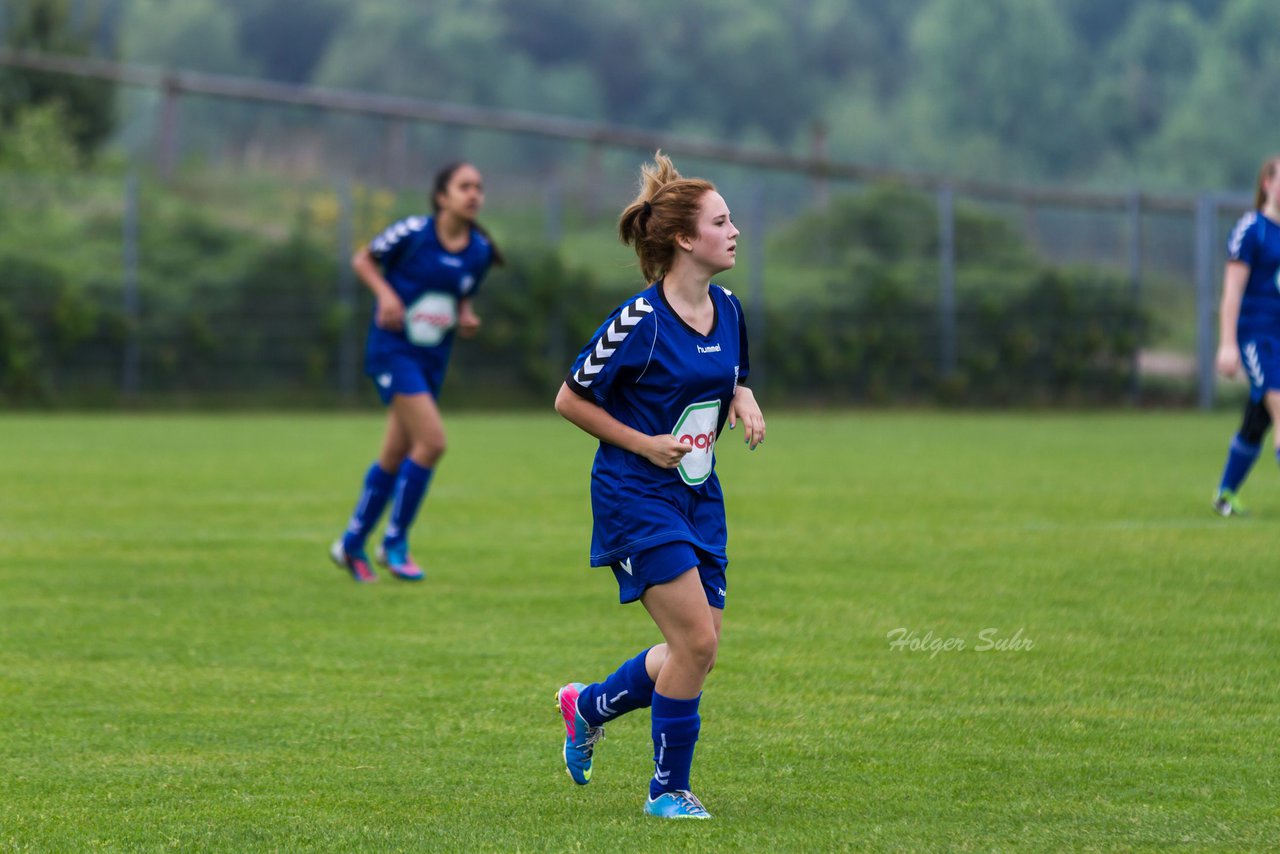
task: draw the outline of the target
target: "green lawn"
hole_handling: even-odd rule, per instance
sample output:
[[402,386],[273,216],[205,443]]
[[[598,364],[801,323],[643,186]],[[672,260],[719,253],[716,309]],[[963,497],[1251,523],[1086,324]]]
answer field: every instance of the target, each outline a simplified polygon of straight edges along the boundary
[[[1234,421],[1233,414],[982,415],[922,413],[773,414],[767,445],[753,454],[725,439],[719,466],[729,499],[732,568],[720,663],[708,682],[693,787],[717,818],[707,823],[662,823],[639,813],[652,763],[646,712],[611,724],[590,786],[576,789],[563,773],[553,691],[563,681],[596,679],[657,637],[642,608],[618,606],[611,576],[585,568],[591,440],[552,415],[446,415],[452,443],[414,539],[429,581],[356,586],[325,560],[326,544],[340,530],[380,434],[380,416],[5,416],[0,423],[0,850],[660,851],[973,850],[1270,850],[1280,843],[1275,745],[1280,692],[1279,479],[1267,453],[1246,492],[1255,517],[1224,522],[1207,508]],[[965,649],[894,648],[897,628]],[[982,650],[984,633],[1025,647]]]

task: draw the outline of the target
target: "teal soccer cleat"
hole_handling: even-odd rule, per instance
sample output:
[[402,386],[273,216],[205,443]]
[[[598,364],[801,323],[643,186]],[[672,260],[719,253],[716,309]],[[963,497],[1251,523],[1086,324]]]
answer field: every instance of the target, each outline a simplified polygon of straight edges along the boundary
[[408,554],[407,543],[401,542],[392,545],[380,544],[376,552],[376,558],[379,564],[387,569],[397,578],[407,581],[421,581],[425,577],[425,573]]
[[692,792],[687,790],[680,790],[665,793],[656,798],[647,800],[644,809],[645,814],[661,818],[680,819],[711,819],[711,815]]
[[587,686],[582,683],[573,682],[561,687],[556,693],[556,705],[565,723],[566,735],[563,752],[566,771],[574,782],[582,786],[590,782],[592,771],[593,746],[605,736],[603,727],[591,727],[578,711],[577,702],[580,691]]

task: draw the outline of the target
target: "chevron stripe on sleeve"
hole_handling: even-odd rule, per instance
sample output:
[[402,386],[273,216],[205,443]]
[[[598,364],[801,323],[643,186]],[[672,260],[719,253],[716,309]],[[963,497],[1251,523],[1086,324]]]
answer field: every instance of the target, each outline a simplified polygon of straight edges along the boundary
[[427,225],[427,218],[420,216],[412,216],[395,223],[388,227],[379,235],[370,242],[369,249],[374,258],[381,259],[403,239],[412,233],[420,232]]
[[634,302],[624,307],[609,325],[597,341],[594,350],[589,354],[573,377],[574,382],[584,388],[588,388],[616,350],[645,315],[653,311],[652,305],[643,298],[637,298]]
[[1251,260],[1242,257],[1243,244],[1245,235],[1257,220],[1257,214],[1254,210],[1245,213],[1238,221],[1231,234],[1228,243],[1228,256],[1231,260],[1244,261]]

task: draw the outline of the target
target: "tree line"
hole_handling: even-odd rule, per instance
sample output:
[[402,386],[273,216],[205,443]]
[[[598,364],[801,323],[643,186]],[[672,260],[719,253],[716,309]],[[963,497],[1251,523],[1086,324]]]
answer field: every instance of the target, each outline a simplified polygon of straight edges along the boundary
[[[11,0],[0,18],[7,44],[104,55],[130,62],[559,114],[802,151],[821,133],[829,156],[848,161],[998,180],[1140,186],[1157,190],[1248,186],[1268,144],[1266,104],[1280,85],[1280,18],[1266,0],[794,0],[651,0],[643,4],[538,0],[385,0],[375,3],[303,0]],[[54,115],[31,116],[32,106],[55,101],[27,76],[7,72],[0,87],[0,123],[61,121],[82,154],[111,137],[103,100],[81,96]]]

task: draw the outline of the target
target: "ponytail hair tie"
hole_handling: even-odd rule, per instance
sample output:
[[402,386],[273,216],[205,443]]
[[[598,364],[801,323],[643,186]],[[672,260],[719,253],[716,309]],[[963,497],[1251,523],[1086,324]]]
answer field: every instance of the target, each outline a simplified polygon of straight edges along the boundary
[[652,213],[652,206],[650,201],[646,200],[643,203],[643,215],[648,216]]

